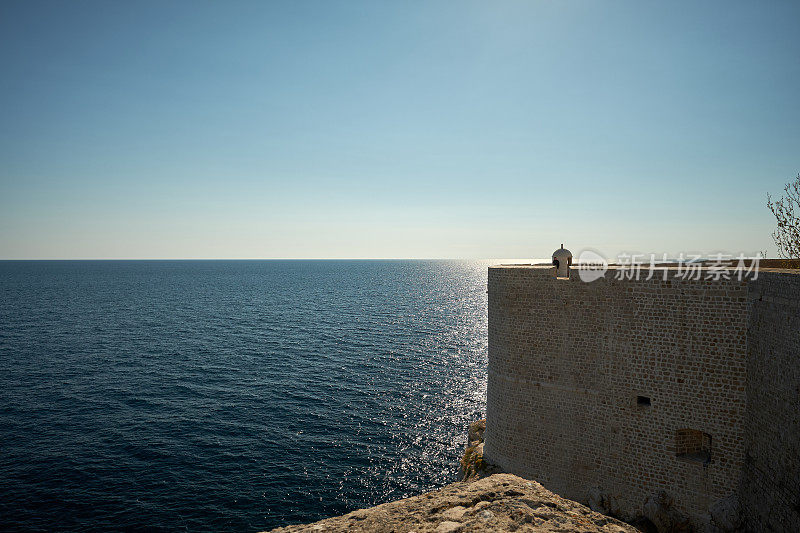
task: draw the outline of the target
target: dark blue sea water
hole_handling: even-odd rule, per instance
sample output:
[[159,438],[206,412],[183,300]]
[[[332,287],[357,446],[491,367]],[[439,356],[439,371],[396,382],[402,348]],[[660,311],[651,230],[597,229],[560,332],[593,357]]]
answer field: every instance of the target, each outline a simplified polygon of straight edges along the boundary
[[4,530],[73,530],[118,529],[252,531],[313,520],[421,492],[454,481],[469,421],[482,417],[485,399],[486,343],[486,262],[428,261],[47,261],[39,262],[0,262],[0,528]]

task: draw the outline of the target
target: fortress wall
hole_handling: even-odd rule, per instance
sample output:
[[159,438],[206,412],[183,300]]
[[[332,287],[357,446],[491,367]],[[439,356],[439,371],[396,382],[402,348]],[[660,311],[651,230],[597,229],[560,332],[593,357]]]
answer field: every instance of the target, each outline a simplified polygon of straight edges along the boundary
[[[747,287],[743,281],[615,280],[613,269],[596,282],[583,283],[574,269],[569,280],[556,279],[552,268],[503,266],[489,268],[489,365],[485,456],[510,472],[535,479],[562,496],[586,502],[593,486],[603,494],[608,508],[624,517],[638,516],[647,497],[662,489],[675,498],[675,508],[699,522],[706,518],[708,506],[737,488],[744,456]],[[711,462],[677,456],[676,431],[687,428],[711,435]],[[650,398],[650,406],[637,404],[637,395]]]
[[[606,436],[603,420],[596,416],[604,383],[601,333],[603,316],[593,311],[591,306],[570,305],[571,295],[563,290],[570,282],[556,279],[551,269],[493,269],[489,270],[489,333],[490,355],[488,378],[487,417],[492,427],[487,429],[485,452],[490,459],[511,471],[536,480],[547,486],[558,487],[567,498],[569,493],[585,495],[584,480],[571,475],[572,470],[581,470],[586,477],[596,474],[596,465],[584,464],[583,457],[596,457],[596,449],[605,449],[600,441]],[[581,290],[584,301],[603,297],[604,292],[593,284],[574,284],[576,290]],[[575,324],[576,335],[549,335],[546,331],[566,331],[571,323]],[[562,364],[561,355],[566,352],[575,352],[570,365]],[[593,443],[582,439],[581,435],[597,436]],[[568,454],[562,447],[569,441]]]
[[796,273],[762,272],[757,280],[750,283],[749,294],[751,309],[748,336],[748,397],[746,455],[741,497],[749,529],[759,531],[800,531],[800,308],[800,276]]

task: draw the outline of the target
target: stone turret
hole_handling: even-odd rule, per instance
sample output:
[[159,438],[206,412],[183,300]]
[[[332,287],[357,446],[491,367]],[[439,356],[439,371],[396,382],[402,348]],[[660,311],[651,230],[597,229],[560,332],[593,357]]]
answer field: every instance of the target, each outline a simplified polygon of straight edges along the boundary
[[555,251],[552,256],[552,262],[556,269],[556,273],[557,277],[565,278],[569,278],[569,268],[572,263],[572,254],[569,250],[565,249],[562,242],[561,247]]

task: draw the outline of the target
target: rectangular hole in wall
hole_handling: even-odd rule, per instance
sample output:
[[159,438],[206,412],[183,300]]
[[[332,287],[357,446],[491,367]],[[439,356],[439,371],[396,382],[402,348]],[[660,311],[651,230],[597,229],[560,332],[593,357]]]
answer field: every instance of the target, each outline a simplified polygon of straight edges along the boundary
[[676,431],[676,457],[686,460],[694,461],[706,464],[711,461],[711,435],[697,430],[689,429],[680,429]]
[[642,396],[637,396],[637,405],[642,406],[649,406],[651,405],[651,401],[650,397]]

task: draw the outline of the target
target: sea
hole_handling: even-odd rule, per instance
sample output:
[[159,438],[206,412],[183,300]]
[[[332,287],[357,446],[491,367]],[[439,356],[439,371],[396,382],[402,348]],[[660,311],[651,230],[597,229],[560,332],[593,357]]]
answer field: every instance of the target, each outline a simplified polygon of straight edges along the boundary
[[7,531],[257,531],[316,520],[431,490],[455,481],[470,422],[484,417],[487,355],[487,261],[399,260],[209,261],[0,261],[0,530]]

